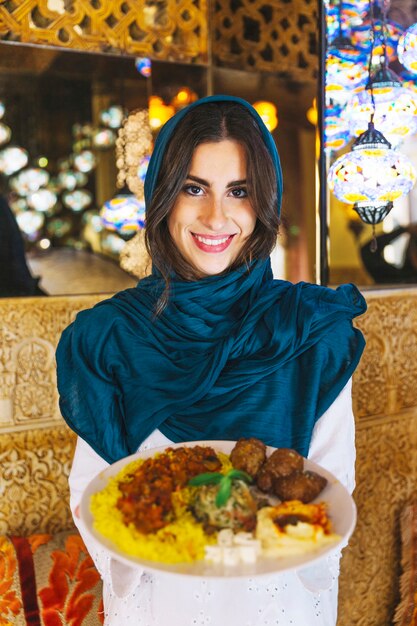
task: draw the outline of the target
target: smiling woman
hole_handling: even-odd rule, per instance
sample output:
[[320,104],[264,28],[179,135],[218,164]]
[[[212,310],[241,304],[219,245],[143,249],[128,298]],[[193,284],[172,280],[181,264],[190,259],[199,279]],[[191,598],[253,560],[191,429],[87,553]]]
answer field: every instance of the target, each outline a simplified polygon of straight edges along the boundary
[[[105,625],[182,626],[189,624],[332,626],[336,624],[338,554],[320,564],[318,573],[301,571],[272,575],[256,583],[243,576],[239,581],[171,579],[116,562],[88,536],[76,513],[82,492],[91,478],[107,465],[138,451],[174,443],[255,438],[271,446],[294,449],[331,472],[352,491],[353,486],[354,448],[350,379],[365,346],[361,333],[352,327],[352,318],[364,311],[365,301],[353,285],[344,285],[336,291],[319,286],[273,279],[269,256],[274,246],[278,229],[282,190],[280,161],[274,140],[253,107],[237,97],[216,95],[199,100],[176,114],[159,132],[146,176],[147,243],[152,261],[152,274],[90,310],[82,311],[62,335],[57,351],[58,381],[61,413],[79,438],[70,479],[72,509],[76,522],[104,578]],[[156,514],[164,496],[158,472],[152,483]],[[142,494],[140,485],[126,503],[128,509]]]

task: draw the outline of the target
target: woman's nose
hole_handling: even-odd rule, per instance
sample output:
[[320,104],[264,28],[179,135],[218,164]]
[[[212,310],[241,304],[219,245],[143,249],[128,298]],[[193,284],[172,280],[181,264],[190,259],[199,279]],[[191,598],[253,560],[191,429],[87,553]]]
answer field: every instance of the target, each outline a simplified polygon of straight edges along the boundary
[[226,224],[228,219],[227,214],[225,208],[221,199],[211,199],[209,203],[206,206],[201,217],[202,223],[212,230],[217,231],[222,229]]

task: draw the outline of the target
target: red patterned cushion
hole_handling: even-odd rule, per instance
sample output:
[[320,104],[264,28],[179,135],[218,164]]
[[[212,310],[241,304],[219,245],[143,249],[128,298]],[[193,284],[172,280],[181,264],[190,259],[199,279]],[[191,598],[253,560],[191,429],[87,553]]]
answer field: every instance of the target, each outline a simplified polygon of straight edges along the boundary
[[14,537],[0,536],[0,626],[98,626],[103,624],[102,587],[100,577],[88,553],[80,536],[73,531],[66,531],[54,535],[40,534],[27,537]]

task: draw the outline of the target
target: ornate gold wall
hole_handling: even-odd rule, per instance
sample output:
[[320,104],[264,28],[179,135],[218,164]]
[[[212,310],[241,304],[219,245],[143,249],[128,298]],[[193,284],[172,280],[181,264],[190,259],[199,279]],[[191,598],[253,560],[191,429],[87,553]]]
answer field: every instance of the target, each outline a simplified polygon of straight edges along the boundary
[[284,0],[215,0],[146,0],[139,2],[132,0],[107,0],[101,3],[94,0],[6,0],[0,3],[0,40],[86,51],[149,57],[158,60],[217,65],[244,70],[275,72],[303,82],[316,80],[318,67],[317,38],[317,4],[308,0],[294,0],[290,3]]
[[340,605],[338,626],[385,626],[392,623],[394,609],[399,597],[400,551],[399,532],[399,514],[406,502],[417,493],[417,290],[412,289],[365,293],[369,307],[368,312],[357,323],[366,336],[367,344],[363,358],[354,377],[353,394],[356,419],[357,471],[357,486],[354,496],[358,509],[357,527],[343,558],[340,585]]
[[[370,310],[357,322],[367,338],[367,347],[354,379],[353,390],[357,429],[357,487],[354,495],[358,509],[358,525],[342,561],[340,605],[338,626],[385,626],[391,622],[399,591],[399,514],[406,501],[416,492],[417,462],[417,289],[365,293]],[[54,351],[59,335],[78,310],[91,306],[101,298],[97,296],[12,299],[0,299],[0,489],[1,493],[0,532],[52,531],[71,525],[67,503],[68,491],[66,482],[75,438],[62,423],[58,410],[55,384]]]

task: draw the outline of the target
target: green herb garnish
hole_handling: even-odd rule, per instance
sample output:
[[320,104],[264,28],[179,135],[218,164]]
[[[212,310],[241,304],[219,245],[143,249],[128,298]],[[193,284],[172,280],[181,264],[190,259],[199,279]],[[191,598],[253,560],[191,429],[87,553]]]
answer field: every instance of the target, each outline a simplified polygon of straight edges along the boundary
[[253,481],[252,477],[244,471],[233,469],[224,474],[219,473],[217,472],[203,473],[191,478],[187,485],[198,487],[198,486],[214,484],[219,486],[215,500],[215,503],[218,508],[225,506],[231,494],[233,480],[241,480],[247,483],[252,483]]

